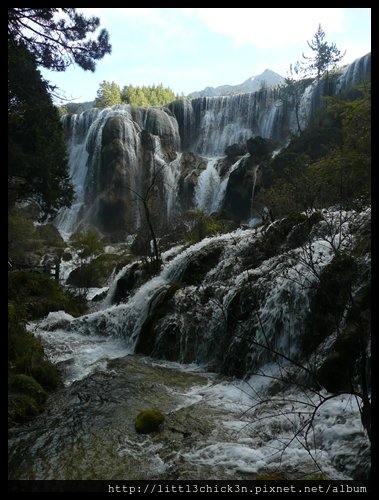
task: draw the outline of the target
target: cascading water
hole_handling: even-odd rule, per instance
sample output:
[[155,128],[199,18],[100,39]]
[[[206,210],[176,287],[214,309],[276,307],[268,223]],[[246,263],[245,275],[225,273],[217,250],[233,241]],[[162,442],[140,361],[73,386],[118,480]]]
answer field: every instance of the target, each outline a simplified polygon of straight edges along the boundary
[[[345,393],[332,398],[327,391],[309,383],[306,377],[323,367],[326,357],[344,336],[350,339],[354,324],[345,329],[351,312],[346,305],[338,324],[309,352],[309,320],[321,279],[336,260],[339,266],[349,264],[348,255],[358,261],[358,280],[350,290],[354,302],[369,273],[369,251],[362,243],[370,218],[370,211],[345,213],[330,209],[292,222],[278,221],[268,226],[215,236],[187,248],[177,247],[167,253],[161,272],[130,292],[124,303],[111,305],[116,282],[131,266],[118,273],[100,310],[75,319],[61,311],[27,327],[40,337],[50,357],[60,365],[67,385],[48,398],[47,410],[30,422],[10,429],[9,447],[9,479],[232,479],[255,479],[258,474],[281,474],[292,480],[319,474],[332,479],[366,478],[370,463],[369,444],[362,424],[359,398]],[[64,119],[71,138],[69,144],[72,175],[77,188],[76,209],[60,216],[60,228],[67,235],[82,221],[101,222],[101,209],[106,206],[113,222],[125,213],[120,209],[128,208],[124,228],[136,228],[136,209],[130,199],[122,205],[123,197],[142,188],[158,168],[163,180],[157,190],[166,198],[161,205],[169,216],[181,208],[177,189],[188,149],[210,156],[223,155],[225,146],[258,135],[275,138],[292,116],[285,116],[269,91],[224,98],[186,100],[169,105],[168,110],[131,109],[127,106],[86,112]],[[229,176],[247,157],[242,157],[228,168],[223,177],[215,158],[195,169],[187,166],[186,175],[197,180],[193,204],[210,211],[221,206]],[[163,432],[148,436],[136,434],[133,420],[141,410],[155,406],[167,414]],[[363,62],[344,72],[341,82],[350,83],[370,67],[368,55]],[[303,99],[304,112],[312,108],[320,89],[309,88]],[[316,409],[312,427],[303,425]],[[312,429],[311,440],[304,435],[305,429]],[[180,140],[183,154],[177,155]],[[253,201],[256,178],[251,195]]]
[[224,199],[226,190],[230,175],[236,170],[245,157],[240,158],[228,168],[222,179],[219,172],[220,164],[220,158],[212,158],[208,159],[207,166],[205,170],[200,174],[194,194],[194,204],[196,208],[204,211],[210,213],[218,211],[222,206]]
[[182,148],[193,151],[199,154],[209,156],[215,156],[224,154],[225,148],[234,143],[244,143],[253,136],[260,136],[280,140],[284,138],[280,135],[287,127],[286,118],[273,92],[269,91],[262,91],[254,93],[210,98],[197,98],[190,101],[177,101],[169,105],[178,120],[180,133],[182,138]]
[[195,191],[195,204],[196,208],[209,212],[217,211],[219,207],[219,194],[221,182],[220,176],[216,168],[218,158],[213,158],[208,160],[206,169],[200,174]]
[[[309,243],[299,246],[290,244],[293,232],[288,229],[287,248],[272,254],[272,248],[264,245],[275,232],[280,220],[267,228],[241,230],[206,239],[186,249],[175,248],[172,253],[180,252],[163,266],[162,271],[135,291],[126,302],[77,319],[60,313],[52,315],[34,328],[45,344],[48,352],[65,370],[68,386],[51,399],[48,415],[37,417],[26,432],[17,428],[11,432],[10,478],[65,479],[141,479],[145,477],[168,479],[213,478],[254,479],[256,474],[280,472],[289,478],[299,479],[316,472],[315,461],[327,477],[341,480],[359,476],[369,463],[369,450],[360,421],[359,410],[355,400],[344,395],[321,407],[315,420],[312,447],[308,450],[301,434],[294,440],[294,429],[301,428],[303,419],[313,411],[319,400],[312,387],[292,385],[298,363],[309,366],[323,362],[320,352],[309,365],[304,360],[303,343],[306,321],[315,282],[332,261],[336,250],[349,253],[355,249],[352,228],[359,227],[370,218],[370,212],[339,214],[329,210],[311,229]],[[167,413],[167,423],[162,433],[148,438],[134,433],[133,422],[139,410],[155,405]],[[180,366],[167,360],[189,363],[235,376],[242,380],[217,379],[214,374],[199,374],[199,366]],[[138,348],[140,352],[166,360],[164,365],[151,359],[130,356],[123,359],[113,359],[118,355],[132,354]],[[266,249],[267,255],[257,254],[255,248]],[[362,270],[368,263],[366,256],[361,257]],[[282,380],[288,380],[280,389],[274,387]]]
[[[141,224],[141,203],[136,199],[135,192],[141,197],[146,190],[146,183],[155,167],[153,161],[161,169],[163,180],[153,212],[158,211],[165,220],[189,208],[198,207],[211,211],[220,208],[225,177],[221,180],[216,161],[209,162],[206,170],[196,177],[195,196],[183,207],[177,196],[184,177],[188,174],[188,160],[178,152],[190,152],[212,158],[224,156],[226,147],[236,143],[245,143],[250,137],[259,136],[275,140],[283,144],[288,138],[289,131],[297,131],[297,121],[293,110],[284,108],[278,100],[274,90],[263,90],[255,93],[209,98],[184,99],[176,101],[161,109],[153,108],[131,108],[126,105],[100,110],[94,109],[64,118],[68,139],[70,170],[76,193],[76,197],[72,209],[62,211],[55,222],[65,238],[82,223],[95,225],[103,233],[134,233]],[[307,87],[300,104],[299,117],[301,128],[305,128],[315,110],[325,104],[322,98],[325,94],[336,93],[370,75],[372,54],[367,54],[344,69],[328,83],[323,79]],[[156,138],[152,140],[143,135],[144,130]]]
[[91,109],[79,115],[67,115],[63,117],[63,123],[68,139],[68,145],[70,174],[75,190],[75,198],[72,206],[61,211],[56,220],[56,224],[63,238],[67,240],[77,226],[80,218],[80,211],[83,206],[85,198],[85,184],[88,168],[88,163],[87,139],[89,129],[96,119],[99,112],[97,109]]
[[[125,105],[101,110],[90,110],[65,118],[67,132],[69,139],[68,143],[70,170],[76,193],[74,205],[59,215],[56,220],[57,227],[67,238],[80,222],[94,224],[101,230],[114,230],[118,227],[107,227],[104,213],[118,212],[121,228],[128,228],[131,232],[140,226],[140,206],[139,199],[143,198],[145,191],[145,184],[151,176],[155,167],[161,169],[166,179],[165,190],[175,193],[176,186],[168,187],[169,183],[176,180],[174,173],[180,157],[170,161],[165,158],[166,150],[178,151],[180,142],[176,120],[163,110],[152,108],[143,108],[133,109],[129,106]],[[167,204],[167,212],[173,211],[175,204],[175,194],[169,194],[170,200]],[[151,143],[146,136],[142,137],[143,129],[154,137]]]

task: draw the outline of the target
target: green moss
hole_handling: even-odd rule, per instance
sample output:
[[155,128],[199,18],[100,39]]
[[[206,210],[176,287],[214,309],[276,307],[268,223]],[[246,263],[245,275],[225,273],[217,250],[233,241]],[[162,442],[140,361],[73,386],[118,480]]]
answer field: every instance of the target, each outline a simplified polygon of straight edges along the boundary
[[139,413],[135,421],[135,428],[138,433],[145,434],[158,431],[160,426],[164,421],[165,417],[159,410],[153,409],[149,409],[143,411]]
[[35,337],[29,332],[27,332],[23,324],[15,314],[15,309],[14,304],[10,304],[8,316],[8,369],[11,377],[15,376],[19,377],[20,373],[32,377],[46,390],[54,389],[62,384],[60,375],[56,367],[49,361],[45,358],[44,351],[39,339]]
[[33,377],[22,374],[16,374],[18,375],[13,375],[9,378],[8,385],[10,391],[23,393],[33,398],[36,402],[41,404],[45,402],[47,395],[46,391],[42,387]]
[[320,473],[316,473],[305,477],[304,479],[307,480],[313,480],[317,481],[330,480],[330,477],[324,474]]
[[36,362],[32,363],[30,371],[31,374],[39,384],[40,384],[47,390],[52,390],[62,385],[62,379],[60,374],[56,366],[46,359],[40,359]]
[[24,421],[28,417],[36,414],[40,412],[41,408],[33,398],[24,394],[10,394],[8,397],[8,427],[20,422]]
[[18,422],[21,422],[30,416],[38,413],[44,409],[44,404],[47,398],[47,393],[37,381],[33,377],[22,374],[17,374],[9,376],[8,385],[8,425],[13,425]]

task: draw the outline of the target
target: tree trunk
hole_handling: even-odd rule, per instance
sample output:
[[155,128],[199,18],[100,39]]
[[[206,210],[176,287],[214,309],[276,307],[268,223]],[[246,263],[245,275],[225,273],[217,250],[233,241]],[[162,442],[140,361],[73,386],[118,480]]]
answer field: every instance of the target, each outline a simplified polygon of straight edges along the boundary
[[150,218],[150,213],[148,205],[146,200],[143,200],[143,204],[147,223],[153,243],[154,259],[156,268],[158,271],[160,264],[160,255],[157,241],[153,226],[152,225]]

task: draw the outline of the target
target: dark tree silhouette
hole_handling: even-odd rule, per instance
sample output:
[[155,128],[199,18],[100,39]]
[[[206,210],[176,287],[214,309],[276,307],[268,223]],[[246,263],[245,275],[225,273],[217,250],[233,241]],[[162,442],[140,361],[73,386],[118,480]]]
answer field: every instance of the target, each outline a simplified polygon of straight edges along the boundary
[[77,13],[75,8],[8,8],[8,38],[11,42],[22,43],[33,56],[37,64],[55,71],[63,71],[70,65],[76,63],[84,70],[95,71],[95,62],[111,52],[111,48],[108,31],[103,28],[95,39],[89,38],[89,34],[93,33],[99,28],[100,20],[96,17],[85,18],[83,14]]

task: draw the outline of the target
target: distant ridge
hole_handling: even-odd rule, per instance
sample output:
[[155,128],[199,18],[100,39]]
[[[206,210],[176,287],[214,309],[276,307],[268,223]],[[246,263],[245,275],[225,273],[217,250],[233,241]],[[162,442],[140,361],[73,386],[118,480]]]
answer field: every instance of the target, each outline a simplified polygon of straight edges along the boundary
[[268,88],[280,84],[284,82],[284,78],[275,72],[268,69],[266,69],[259,75],[251,77],[242,83],[237,85],[224,85],[216,87],[207,87],[200,91],[195,91],[187,96],[191,98],[202,97],[210,97],[230,95],[241,93],[255,92],[261,89],[263,86]]

